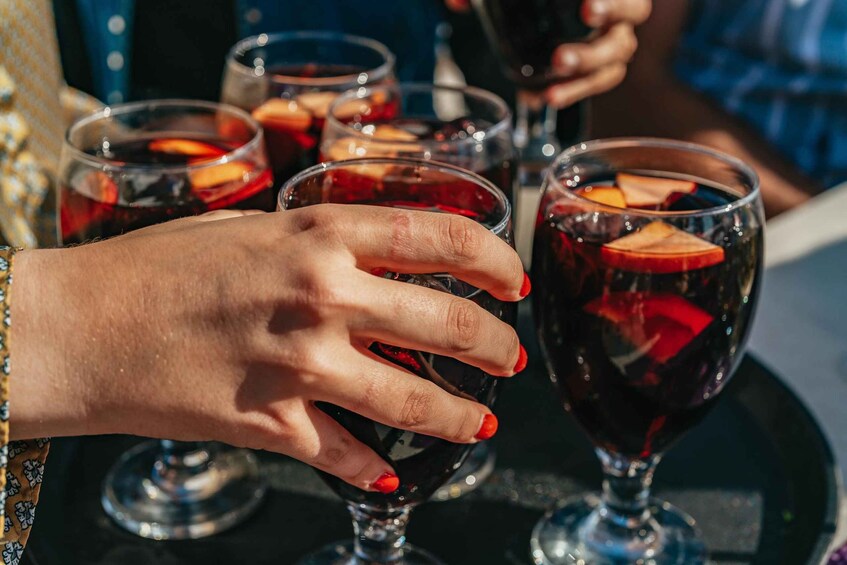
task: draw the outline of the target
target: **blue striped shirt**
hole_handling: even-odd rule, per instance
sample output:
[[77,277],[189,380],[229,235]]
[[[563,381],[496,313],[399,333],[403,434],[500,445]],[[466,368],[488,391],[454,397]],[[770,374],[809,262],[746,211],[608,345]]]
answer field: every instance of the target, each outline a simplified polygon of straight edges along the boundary
[[714,100],[729,113],[744,120],[800,169],[829,187],[847,180],[847,0],[690,0],[691,10],[687,27],[681,40],[675,65],[676,75],[693,88]]

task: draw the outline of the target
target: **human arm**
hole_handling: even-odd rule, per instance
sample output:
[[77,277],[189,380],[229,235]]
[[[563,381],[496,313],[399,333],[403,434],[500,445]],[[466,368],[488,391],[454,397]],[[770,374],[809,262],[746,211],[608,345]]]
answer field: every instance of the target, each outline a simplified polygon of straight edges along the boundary
[[687,1],[673,0],[655,0],[652,17],[638,30],[639,49],[621,86],[595,99],[591,107],[591,138],[627,135],[646,135],[686,140],[713,147],[735,156],[752,165],[760,176],[766,215],[773,216],[805,202],[816,187],[816,183],[802,174],[782,157],[750,128],[674,78],[671,67],[677,42],[683,31],[687,14]]
[[100,242],[67,249],[31,251],[18,253],[12,318],[16,320],[14,405],[11,424],[12,437],[124,433],[181,440],[220,440],[234,445],[285,453],[369,491],[384,473],[394,473],[389,465],[313,405],[320,400],[340,405],[380,422],[461,443],[475,443],[489,408],[453,395],[370,354],[367,347],[375,340],[452,356],[500,376],[510,376],[518,369],[519,341],[513,329],[469,301],[430,289],[371,276],[370,269],[385,268],[408,272],[449,272],[505,300],[520,300],[524,274],[514,250],[474,222],[456,216],[372,207],[320,205],[293,211],[220,219],[222,213],[176,221]]

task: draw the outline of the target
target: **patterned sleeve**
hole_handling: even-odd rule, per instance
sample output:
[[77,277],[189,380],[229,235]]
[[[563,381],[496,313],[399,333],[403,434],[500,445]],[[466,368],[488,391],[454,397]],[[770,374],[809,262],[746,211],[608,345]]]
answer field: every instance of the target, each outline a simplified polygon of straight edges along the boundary
[[0,515],[4,524],[1,556],[3,565],[14,565],[18,564],[32,526],[50,440],[42,439],[9,442],[10,330],[11,323],[10,310],[13,259],[14,249],[0,245],[0,312],[2,319],[0,326],[0,484]]

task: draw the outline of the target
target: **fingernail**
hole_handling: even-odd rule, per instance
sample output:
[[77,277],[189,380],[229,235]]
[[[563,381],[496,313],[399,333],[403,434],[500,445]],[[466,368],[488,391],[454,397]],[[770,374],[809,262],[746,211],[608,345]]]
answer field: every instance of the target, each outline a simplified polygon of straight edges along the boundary
[[489,439],[495,435],[499,425],[496,417],[492,414],[486,414],[483,418],[481,426],[475,437],[477,440],[485,440]]
[[372,483],[371,487],[375,490],[383,494],[389,494],[397,490],[400,484],[399,477],[392,473],[385,473]]
[[376,276],[379,277],[383,277],[388,273],[387,269],[383,268],[374,268],[372,269],[371,270],[371,274]]
[[514,368],[514,373],[519,373],[523,371],[526,367],[528,362],[528,356],[526,351],[523,345],[519,345],[519,354],[517,362]]
[[607,0],[595,0],[588,2],[587,11],[584,15],[584,18],[589,26],[597,27],[605,23],[607,15],[609,11],[609,4]]
[[519,294],[522,299],[528,296],[531,291],[531,282],[528,274],[524,273],[524,278]]
[[558,75],[568,75],[575,71],[579,65],[580,61],[579,55],[571,49],[564,49],[559,52],[558,63],[555,68]]

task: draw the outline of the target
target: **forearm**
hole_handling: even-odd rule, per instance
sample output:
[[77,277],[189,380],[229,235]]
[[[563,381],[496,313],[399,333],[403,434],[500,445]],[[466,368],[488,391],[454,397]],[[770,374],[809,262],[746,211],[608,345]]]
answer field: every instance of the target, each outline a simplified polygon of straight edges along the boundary
[[762,193],[767,215],[773,216],[804,202],[818,189],[816,183],[795,169],[755,133],[706,99],[681,84],[657,64],[636,62],[629,77],[618,89],[596,99],[592,107],[592,137],[631,135],[646,135],[686,140],[713,147],[735,156],[752,165],[761,178]]

